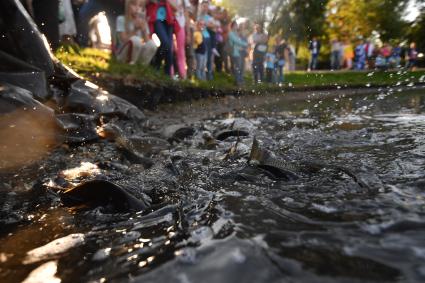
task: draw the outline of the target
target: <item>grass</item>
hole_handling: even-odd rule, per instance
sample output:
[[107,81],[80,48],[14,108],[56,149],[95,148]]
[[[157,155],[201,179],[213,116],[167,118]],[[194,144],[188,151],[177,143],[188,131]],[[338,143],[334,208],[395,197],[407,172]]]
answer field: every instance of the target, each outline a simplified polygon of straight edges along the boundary
[[[149,66],[135,65],[130,65],[118,62],[113,58],[109,52],[101,50],[88,48],[82,49],[76,49],[63,47],[56,52],[56,56],[65,64],[73,68],[76,72],[85,77],[108,75],[114,77],[130,77],[135,80],[173,86],[194,87],[205,89],[235,90],[236,88],[234,81],[231,75],[223,73],[216,73],[214,80],[210,81],[186,80],[176,82],[161,72],[156,70]],[[415,83],[425,83],[425,70],[413,71],[396,71],[376,71],[360,72],[350,71],[328,72],[312,72],[310,73],[302,71],[290,72],[285,75],[285,86],[299,87],[350,86],[380,86]],[[241,90],[250,91],[278,91],[282,88],[273,84],[266,84],[254,85],[251,75],[248,72],[245,76],[245,85]]]

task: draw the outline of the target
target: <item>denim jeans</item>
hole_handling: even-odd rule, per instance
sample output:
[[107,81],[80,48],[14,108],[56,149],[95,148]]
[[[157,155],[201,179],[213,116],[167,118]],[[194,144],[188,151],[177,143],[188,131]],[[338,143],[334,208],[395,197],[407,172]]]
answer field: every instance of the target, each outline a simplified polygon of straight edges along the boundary
[[212,60],[213,56],[212,51],[213,47],[212,44],[213,42],[211,38],[204,38],[204,41],[207,48],[206,57],[207,63],[206,61],[207,73],[207,78],[208,80],[212,80],[213,78],[213,71]]
[[318,54],[312,54],[311,57],[309,67],[312,70],[316,70],[317,68],[318,58]]
[[264,80],[264,65],[263,61],[255,61],[255,58],[254,61],[252,65],[253,74],[254,78],[254,83],[263,82]]
[[333,51],[331,55],[331,69],[335,70],[339,70],[340,68],[340,52],[338,51]]
[[202,80],[206,80],[206,72],[205,74],[206,68],[206,63],[207,61],[206,54],[195,53],[196,61],[196,75],[197,79]]
[[283,83],[284,81],[284,65],[279,65],[276,67],[277,71],[277,78],[276,82],[279,83]]
[[172,71],[173,59],[173,26],[168,25],[166,21],[161,21],[157,20],[154,24],[154,30],[160,40],[161,44],[155,57],[153,64],[157,69],[159,69],[163,60],[165,61],[165,65],[164,70],[166,74],[171,76]]
[[241,85],[243,82],[242,58],[239,55],[238,57],[232,56],[232,62],[234,74],[235,80],[237,85]]

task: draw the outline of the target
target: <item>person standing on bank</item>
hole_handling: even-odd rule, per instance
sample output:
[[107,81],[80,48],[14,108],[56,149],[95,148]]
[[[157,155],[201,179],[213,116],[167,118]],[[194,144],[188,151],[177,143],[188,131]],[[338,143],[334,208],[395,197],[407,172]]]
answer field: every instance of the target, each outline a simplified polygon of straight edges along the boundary
[[125,7],[125,15],[121,15],[117,17],[116,28],[116,36],[117,48],[116,57],[119,62],[126,62],[130,64],[141,63],[146,65],[150,63],[158,48],[150,37],[150,33],[146,18],[145,4],[145,0],[126,0]]
[[234,75],[237,86],[241,86],[243,82],[243,71],[242,66],[243,68],[242,58],[240,52],[241,48],[245,48],[249,45],[248,44],[247,42],[241,39],[238,33],[238,25],[236,21],[231,22],[231,30],[229,34],[229,44],[231,48],[231,57]]
[[267,47],[268,37],[264,31],[262,26],[256,23],[255,27],[255,31],[252,37],[252,42],[254,46],[253,57],[252,68],[254,80],[254,83],[259,83],[264,81],[264,62],[267,51],[268,45]]
[[276,54],[276,83],[282,84],[284,81],[284,68],[289,56],[288,51],[288,47],[285,40],[280,38],[279,35],[276,39],[275,56]]
[[310,42],[309,46],[310,56],[310,60],[308,69],[309,71],[318,69],[317,68],[318,58],[320,53],[321,45],[320,40],[319,42],[315,36],[314,36]]
[[165,73],[170,76],[172,75],[173,58],[173,30],[175,26],[175,12],[177,7],[174,1],[168,0],[149,0],[146,6],[148,23],[151,33],[156,33],[160,41],[160,45],[153,61],[153,66],[160,70],[163,61],[165,62],[164,69]]

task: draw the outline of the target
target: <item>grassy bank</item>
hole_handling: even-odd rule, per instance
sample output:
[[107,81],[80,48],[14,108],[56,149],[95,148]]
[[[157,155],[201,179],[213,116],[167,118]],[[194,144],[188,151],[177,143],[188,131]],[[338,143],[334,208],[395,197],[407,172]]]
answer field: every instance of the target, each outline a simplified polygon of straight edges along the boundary
[[[131,80],[148,83],[169,85],[170,86],[177,85],[181,87],[198,87],[204,89],[210,89],[233,90],[236,88],[232,76],[223,73],[219,74],[215,74],[215,79],[209,82],[193,80],[175,81],[166,76],[161,72],[155,70],[149,66],[133,65],[123,64],[115,61],[108,52],[100,50],[87,48],[79,50],[62,48],[55,54],[61,61],[72,68],[84,77],[90,78],[104,76],[114,78]],[[425,70],[420,70],[415,72],[405,71],[377,71],[359,72],[351,71],[329,72],[313,72],[309,73],[301,71],[286,73],[284,88],[317,88],[342,86],[340,87],[381,86],[415,83],[425,83]],[[267,84],[255,85],[249,73],[246,73],[246,83],[242,90],[249,91],[279,91],[283,87],[272,84]]]

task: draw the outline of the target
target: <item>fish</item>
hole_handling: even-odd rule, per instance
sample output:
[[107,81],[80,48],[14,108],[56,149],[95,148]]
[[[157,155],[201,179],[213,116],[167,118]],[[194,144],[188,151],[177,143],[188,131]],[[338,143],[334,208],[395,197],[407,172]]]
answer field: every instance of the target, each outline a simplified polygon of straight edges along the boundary
[[67,190],[59,194],[61,198],[62,202],[65,206],[85,206],[89,207],[106,206],[112,206],[117,211],[123,212],[128,211],[141,211],[147,209],[148,206],[143,201],[136,198],[120,186],[109,181],[103,180],[92,180],[79,185],[73,188]]
[[144,155],[149,155],[155,154],[163,150],[168,149],[170,145],[168,141],[160,138],[147,136],[126,136],[123,130],[114,124],[106,124],[100,129],[99,133],[102,137],[114,140],[117,147],[123,151],[124,155],[130,162],[134,163],[138,163],[143,164],[145,168],[149,168],[153,165],[153,161],[149,158]]
[[297,171],[297,167],[278,158],[275,154],[270,151],[265,149],[261,149],[258,140],[254,137],[252,146],[248,162],[249,165],[252,165],[258,168],[266,171],[277,179],[281,179],[291,181],[299,179],[301,177],[294,172]]
[[343,173],[347,175],[362,188],[370,189],[367,184],[353,172],[349,169],[340,165],[328,164],[318,161],[315,162],[302,160],[298,162],[287,162],[278,157],[272,152],[268,150],[260,148],[258,140],[254,137],[248,163],[249,164],[266,171],[277,179],[281,179],[289,181],[293,181],[298,179],[301,177],[300,173],[307,174],[314,174],[324,169],[328,169],[337,172]]

